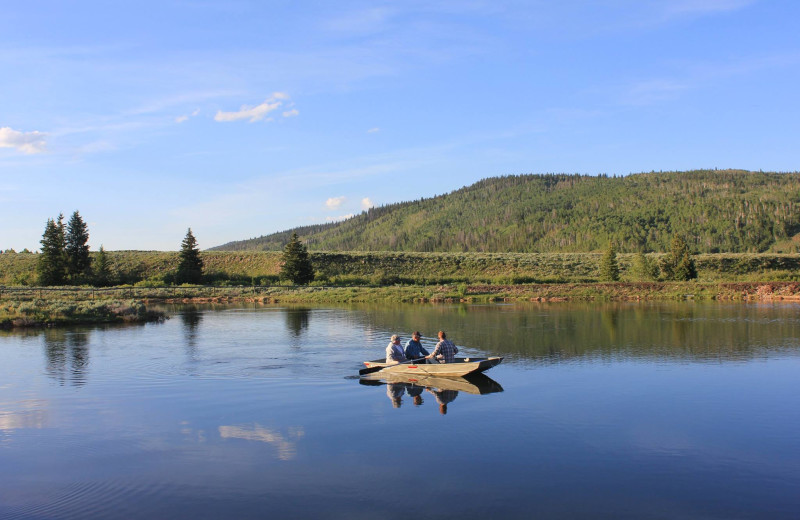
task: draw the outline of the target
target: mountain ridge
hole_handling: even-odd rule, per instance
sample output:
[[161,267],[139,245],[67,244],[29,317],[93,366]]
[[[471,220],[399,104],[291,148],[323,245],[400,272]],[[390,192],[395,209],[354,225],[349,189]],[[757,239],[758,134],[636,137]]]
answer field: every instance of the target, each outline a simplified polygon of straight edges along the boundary
[[756,172],[744,170],[694,170],[683,172],[649,172],[623,176],[555,174],[531,174],[490,177],[446,194],[372,208],[344,221],[299,227],[251,239],[231,242],[209,249],[221,251],[261,250],[281,250],[294,232],[314,251],[525,252],[597,252],[613,242],[620,252],[666,252],[675,233],[684,236],[694,253],[797,251],[799,243],[793,239],[800,231],[800,172]]

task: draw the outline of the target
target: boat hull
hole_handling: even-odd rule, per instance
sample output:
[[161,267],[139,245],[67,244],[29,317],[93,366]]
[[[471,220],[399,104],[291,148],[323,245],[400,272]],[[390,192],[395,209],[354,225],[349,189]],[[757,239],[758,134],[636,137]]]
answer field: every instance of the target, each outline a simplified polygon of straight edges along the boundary
[[366,361],[364,364],[368,369],[379,369],[375,372],[389,374],[413,374],[456,377],[483,372],[497,365],[502,361],[503,357],[490,357],[488,358],[458,358],[452,363],[425,363],[424,360],[418,360],[396,364],[388,364],[383,360]]

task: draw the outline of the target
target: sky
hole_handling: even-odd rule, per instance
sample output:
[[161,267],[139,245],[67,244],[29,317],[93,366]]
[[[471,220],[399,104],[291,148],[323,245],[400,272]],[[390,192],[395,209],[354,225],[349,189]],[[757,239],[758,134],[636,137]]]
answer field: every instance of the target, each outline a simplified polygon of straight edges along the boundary
[[532,173],[627,174],[646,171],[727,168],[772,171],[800,171],[800,30],[800,3],[793,0],[549,0],[357,1],[140,0],[136,2],[36,0],[0,4],[0,249],[37,250],[48,219],[78,211],[88,225],[92,250],[177,250],[189,227],[202,249],[300,226],[341,220],[371,207],[446,193],[488,177]]

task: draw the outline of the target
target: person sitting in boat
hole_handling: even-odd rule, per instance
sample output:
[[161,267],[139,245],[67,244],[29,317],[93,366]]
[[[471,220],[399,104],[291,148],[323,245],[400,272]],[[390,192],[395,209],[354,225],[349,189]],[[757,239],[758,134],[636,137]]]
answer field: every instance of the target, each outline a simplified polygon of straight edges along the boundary
[[433,352],[425,358],[427,359],[433,359],[441,363],[450,363],[454,362],[456,353],[458,353],[458,349],[455,344],[446,338],[446,333],[443,331],[439,331],[438,334],[439,341],[436,345]]
[[420,331],[416,331],[412,334],[412,338],[406,343],[404,351],[406,358],[410,360],[413,359],[419,359],[429,355],[429,353],[422,345],[420,341],[421,337],[422,337]]
[[390,344],[386,347],[386,364],[396,364],[407,361],[402,347],[400,341],[400,337],[397,335],[392,335]]

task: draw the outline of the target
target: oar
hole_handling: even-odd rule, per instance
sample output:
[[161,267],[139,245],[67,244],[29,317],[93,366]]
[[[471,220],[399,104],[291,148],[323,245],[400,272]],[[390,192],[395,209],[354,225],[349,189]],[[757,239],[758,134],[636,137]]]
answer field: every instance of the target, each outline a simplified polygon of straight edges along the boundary
[[[372,367],[361,369],[359,371],[359,375],[364,375],[372,373],[391,367],[396,366],[395,364],[391,364],[393,365]],[[420,359],[408,360],[397,364],[412,364],[417,363],[424,360],[426,358],[418,358]]]

